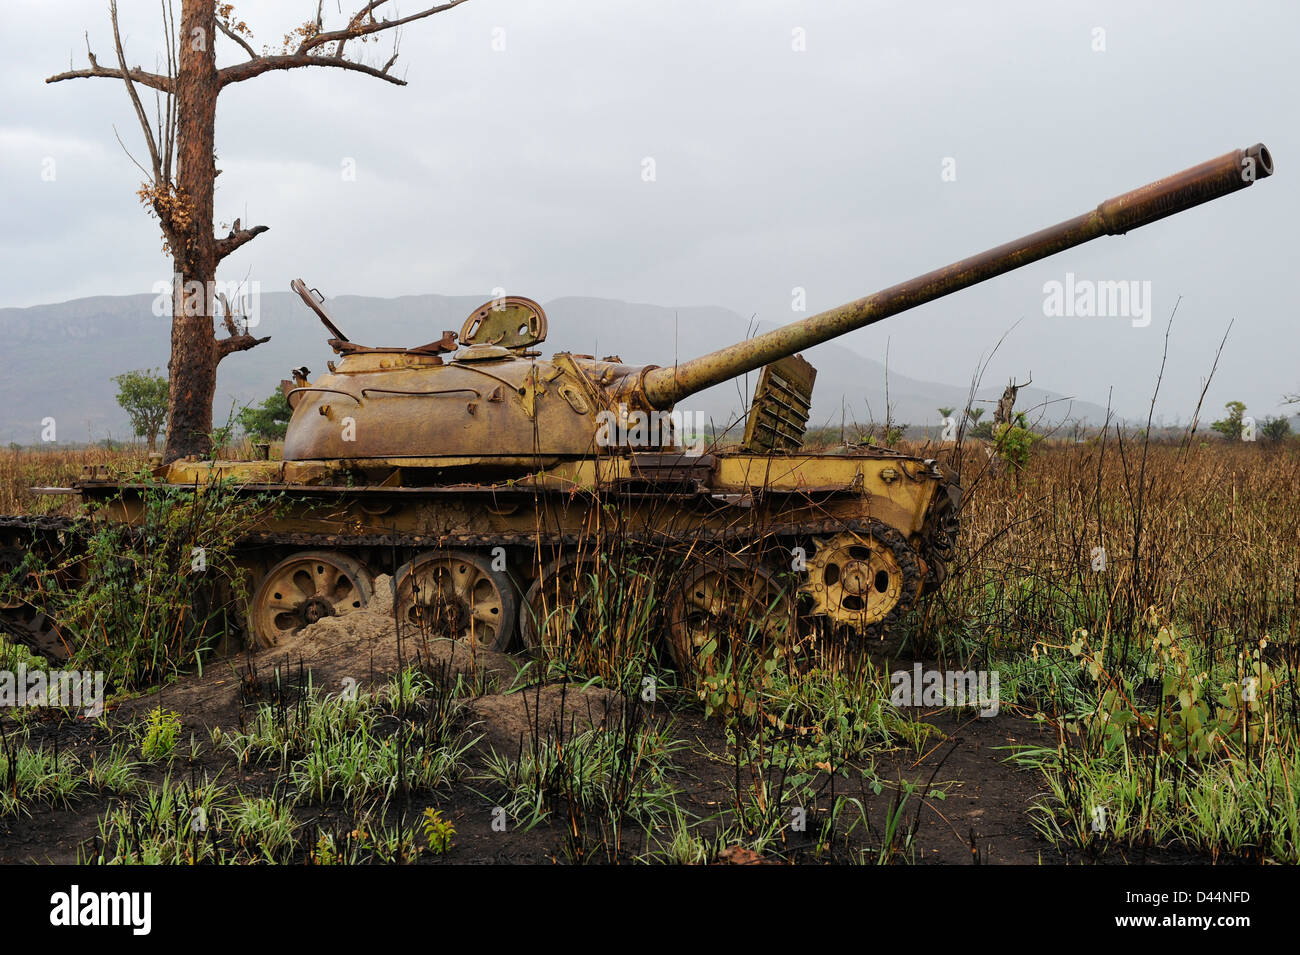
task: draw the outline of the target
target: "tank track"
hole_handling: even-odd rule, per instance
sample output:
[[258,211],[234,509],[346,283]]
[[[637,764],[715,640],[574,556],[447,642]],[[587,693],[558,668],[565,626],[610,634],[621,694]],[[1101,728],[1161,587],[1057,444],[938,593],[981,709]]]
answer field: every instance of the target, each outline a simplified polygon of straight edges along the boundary
[[48,516],[16,515],[0,515],[0,530],[9,529],[47,532],[54,533],[72,531],[79,531],[83,528],[89,529],[91,523],[84,518],[72,518]]
[[[784,540],[796,541],[848,532],[868,534],[894,550],[903,571],[905,596],[882,624],[872,625],[863,638],[881,637],[913,605],[926,577],[927,555],[918,553],[898,530],[873,520],[836,519],[768,524],[759,529],[745,524],[714,530],[696,528],[684,531],[617,532],[620,540],[635,546],[691,545]],[[448,548],[464,550],[490,549],[496,547],[562,550],[601,542],[601,533],[518,532],[440,535],[422,535],[399,533],[349,535],[267,531],[242,536],[235,544],[240,549],[280,548],[346,551],[364,549],[419,551]],[[61,545],[75,544],[77,538],[89,536],[95,529],[95,522],[82,518],[12,515],[0,515],[0,532],[20,532],[39,538],[57,537]],[[0,609],[0,628],[37,652],[62,657],[58,636],[28,628],[17,613]]]

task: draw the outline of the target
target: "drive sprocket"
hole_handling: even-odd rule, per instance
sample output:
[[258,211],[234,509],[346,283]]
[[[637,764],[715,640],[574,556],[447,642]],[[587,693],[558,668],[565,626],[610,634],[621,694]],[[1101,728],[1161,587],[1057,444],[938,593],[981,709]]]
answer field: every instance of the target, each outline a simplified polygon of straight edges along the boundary
[[873,522],[860,530],[842,532],[828,538],[815,539],[816,551],[808,561],[807,578],[798,591],[806,599],[807,613],[825,618],[835,624],[847,626],[864,636],[881,633],[891,628],[910,608],[919,594],[923,576],[923,568],[915,552],[900,532],[886,525]]

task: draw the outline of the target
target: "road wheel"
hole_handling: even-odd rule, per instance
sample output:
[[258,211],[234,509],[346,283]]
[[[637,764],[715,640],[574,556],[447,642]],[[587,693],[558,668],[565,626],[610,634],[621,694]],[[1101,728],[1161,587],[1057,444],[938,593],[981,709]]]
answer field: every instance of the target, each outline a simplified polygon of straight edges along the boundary
[[915,553],[898,531],[887,526],[874,524],[861,531],[846,531],[818,543],[816,553],[808,562],[808,578],[800,588],[800,594],[810,598],[813,614],[825,617],[837,625],[848,626],[863,636],[887,632],[903,616],[917,598],[922,583],[923,569]]
[[13,610],[23,606],[22,592],[26,583],[26,575],[19,577],[18,572],[26,560],[28,551],[18,546],[0,546],[0,584],[6,584],[0,594],[0,610]]
[[514,584],[506,572],[492,569],[492,558],[465,551],[428,551],[399,568],[395,578],[397,620],[401,626],[422,635],[459,639],[468,637],[487,649],[507,651],[513,641],[516,619],[517,597]]
[[69,634],[56,623],[54,619],[34,605],[27,603],[21,603],[14,607],[0,608],[0,629],[38,655],[52,663],[66,662],[70,658],[73,648]]
[[373,596],[373,581],[369,572],[360,562],[345,554],[329,551],[306,551],[289,557],[274,566],[263,579],[252,598],[249,616],[254,638],[260,646],[269,647],[327,616],[340,616],[366,608]]
[[712,555],[692,561],[684,568],[682,580],[669,594],[667,604],[667,634],[669,651],[684,685],[697,686],[702,679],[713,675],[729,650],[744,643],[768,650],[784,646],[792,624],[793,601],[787,588],[768,570],[724,555]]
[[[72,588],[78,585],[78,572],[82,569],[77,562],[69,562],[55,570],[32,570],[39,565],[32,560],[33,553],[51,550],[50,542],[38,540],[34,542],[20,534],[7,533],[0,545],[0,581],[6,585],[0,591],[0,628],[12,638],[52,663],[61,663],[69,660],[74,648],[73,637],[42,609],[46,599],[43,588],[47,582],[63,588]],[[52,560],[52,554],[47,554],[47,561]]]
[[543,568],[525,596],[519,615],[519,629],[524,646],[531,650],[542,650],[549,654],[564,653],[566,649],[589,642],[592,636],[590,607],[586,598],[590,593],[591,575],[596,572],[599,563],[593,558],[580,558],[570,555],[556,559]]

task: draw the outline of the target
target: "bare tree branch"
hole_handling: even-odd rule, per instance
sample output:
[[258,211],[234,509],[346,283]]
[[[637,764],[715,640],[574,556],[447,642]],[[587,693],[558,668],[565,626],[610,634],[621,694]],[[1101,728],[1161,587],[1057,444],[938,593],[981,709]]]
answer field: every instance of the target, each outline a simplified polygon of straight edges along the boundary
[[[446,0],[412,14],[389,20],[376,20],[373,12],[389,0],[373,0],[349,19],[347,26],[340,30],[321,32],[322,16],[319,4],[315,25],[317,32],[305,38],[292,53],[257,56],[250,47],[219,22],[223,32],[240,42],[251,55],[249,60],[219,70],[219,80],[222,87],[272,71],[315,66],[324,66],[359,72],[398,85],[406,85],[406,81],[389,74],[399,55],[396,42],[392,54],[383,67],[375,67],[344,57],[344,45],[350,40],[388,30],[456,7],[467,0]],[[334,43],[333,53],[312,52]]]
[[139,163],[123,141],[117,129],[115,123],[112,126],[116,139],[124,152],[135,166],[148,178],[153,174]]
[[118,70],[96,66],[86,70],[72,70],[49,77],[44,82],[54,83],[77,78],[109,78],[120,79],[127,78],[139,84],[165,92],[172,92],[171,78],[135,68],[125,72]]
[[218,356],[218,361],[231,353],[248,350],[270,340],[270,336],[255,338],[245,332],[216,340],[216,348]]
[[221,33],[225,35],[244,49],[249,55],[250,59],[256,59],[260,56],[249,43],[240,36],[218,17],[216,21],[217,26]]
[[[168,77],[176,77],[178,70],[179,52],[177,48],[174,7],[169,0],[161,0],[164,20],[165,47],[167,54]],[[165,170],[169,178],[172,176],[177,127],[177,96],[171,95],[168,100],[167,120],[163,161]]]
[[110,11],[116,52],[124,82],[142,128],[149,151],[153,167],[155,187],[161,188],[167,180],[164,175],[161,158],[155,137],[132,80],[126,63],[119,30],[116,0],[110,0]]
[[[391,29],[456,7],[467,0],[449,0],[409,15],[391,20],[377,20],[373,18],[373,12],[389,0],[373,0],[349,20],[348,25],[343,29],[326,33],[319,33],[303,40],[295,52],[302,54],[321,46],[337,41],[345,42],[351,39]],[[363,22],[366,17],[372,17],[368,22]]]
[[230,84],[247,80],[270,71],[292,69],[302,67],[330,67],[359,72],[401,86],[407,85],[405,80],[394,77],[380,69],[349,60],[305,54],[288,54],[267,56],[226,67],[218,71],[219,81],[223,88]]
[[256,338],[248,334],[246,324],[241,326],[237,319],[241,317],[236,312],[225,293],[220,293],[217,297],[222,307],[222,324],[229,336],[215,340],[218,356],[218,362],[227,355],[234,352],[248,350],[258,345],[270,340],[270,336]]
[[240,229],[232,231],[227,237],[217,240],[216,245],[217,260],[219,261],[235,251],[262,233],[269,231],[269,227],[260,225],[247,229]]

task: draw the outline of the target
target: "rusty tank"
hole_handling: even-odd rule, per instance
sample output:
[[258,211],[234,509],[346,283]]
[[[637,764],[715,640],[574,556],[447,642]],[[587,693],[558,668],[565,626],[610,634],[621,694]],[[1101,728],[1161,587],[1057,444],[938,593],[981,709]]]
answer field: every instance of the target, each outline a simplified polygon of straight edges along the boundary
[[[788,633],[790,619],[851,640],[887,633],[925,591],[941,583],[953,558],[962,491],[955,476],[933,461],[870,445],[811,450],[803,446],[816,370],[798,354],[818,344],[1104,235],[1118,235],[1246,187],[1273,172],[1269,151],[1259,143],[1118,196],[1074,218],[852,302],[668,368],[564,352],[545,358],[538,349],[549,331],[543,307],[525,297],[500,297],[473,311],[460,329],[421,346],[388,347],[349,341],[319,295],[299,279],[291,285],[322,321],[338,358],[323,375],[281,383],[293,408],[281,460],[173,462],[155,469],[155,480],[199,490],[215,480],[234,482],[242,494],[278,494],[281,505],[239,543],[239,559],[248,576],[243,628],[254,643],[268,647],[324,616],[391,607],[400,626],[498,649],[553,648],[571,640],[592,640],[575,608],[591,590],[613,545],[671,557],[649,564],[674,582],[651,588],[674,663],[687,676],[701,670],[699,655],[725,621],[748,616],[750,637],[767,639],[769,626]],[[673,409],[682,400],[710,386],[759,370],[742,442],[696,448]],[[73,490],[111,520],[140,523],[146,485],[129,483],[101,469],[85,473]],[[13,631],[54,657],[68,650],[67,639],[30,608],[13,602],[1,611]],[[35,540],[68,530],[42,518],[5,518],[7,533],[19,528]],[[376,593],[377,576],[391,574],[392,588]]]

